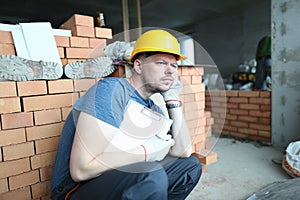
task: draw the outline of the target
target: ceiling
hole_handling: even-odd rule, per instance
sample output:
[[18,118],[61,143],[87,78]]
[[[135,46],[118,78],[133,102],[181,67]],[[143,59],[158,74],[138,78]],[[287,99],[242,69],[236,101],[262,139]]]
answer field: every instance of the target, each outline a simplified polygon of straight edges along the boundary
[[[0,23],[11,24],[17,24],[23,22],[50,22],[53,28],[57,28],[74,14],[80,14],[92,16],[96,16],[97,12],[104,12],[107,27],[112,28],[114,34],[124,31],[123,30],[122,0],[6,0],[1,2],[0,13]],[[161,27],[180,31],[185,30],[192,25],[200,22],[209,18],[219,17],[223,15],[227,15],[233,12],[237,12],[260,0],[209,0],[211,1],[203,0],[140,0],[140,4],[142,27]],[[137,28],[137,17],[136,0],[128,0],[129,22],[129,29]]]

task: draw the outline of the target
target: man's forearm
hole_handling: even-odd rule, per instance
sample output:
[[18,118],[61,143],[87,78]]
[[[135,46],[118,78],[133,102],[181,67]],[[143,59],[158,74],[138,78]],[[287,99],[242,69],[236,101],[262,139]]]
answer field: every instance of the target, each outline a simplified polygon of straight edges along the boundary
[[183,115],[181,107],[177,107],[175,108],[169,108],[168,111],[170,117],[173,121],[172,127],[171,128],[171,132],[173,137],[175,141],[175,145],[171,148],[170,153],[171,155],[181,157],[188,157],[191,155],[192,151],[192,147],[191,140],[188,128]]

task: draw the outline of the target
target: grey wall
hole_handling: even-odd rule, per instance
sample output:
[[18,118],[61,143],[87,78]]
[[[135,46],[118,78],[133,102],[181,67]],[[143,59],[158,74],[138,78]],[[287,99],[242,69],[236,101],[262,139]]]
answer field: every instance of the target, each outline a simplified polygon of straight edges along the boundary
[[[259,40],[265,35],[271,33],[270,0],[263,0],[258,4],[254,4],[250,6],[245,10],[235,10],[222,17],[212,18],[198,23],[195,28],[195,40],[203,46],[215,62],[223,78],[228,78],[233,72],[237,71],[237,67],[241,64],[255,57],[256,46]],[[196,64],[201,64],[201,60],[196,56]]]
[[272,138],[274,146],[283,147],[296,140],[300,141],[300,19],[300,0],[272,0]]

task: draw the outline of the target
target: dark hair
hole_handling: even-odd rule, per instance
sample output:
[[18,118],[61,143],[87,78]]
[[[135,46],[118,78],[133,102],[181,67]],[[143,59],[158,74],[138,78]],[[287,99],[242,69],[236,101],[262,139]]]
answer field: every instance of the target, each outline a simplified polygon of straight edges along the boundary
[[178,59],[178,55],[173,54],[164,52],[156,51],[151,51],[147,52],[143,52],[136,54],[132,60],[134,61],[136,59],[141,58],[141,57],[145,59],[146,58],[156,54],[166,54],[173,55],[176,59],[176,60]]

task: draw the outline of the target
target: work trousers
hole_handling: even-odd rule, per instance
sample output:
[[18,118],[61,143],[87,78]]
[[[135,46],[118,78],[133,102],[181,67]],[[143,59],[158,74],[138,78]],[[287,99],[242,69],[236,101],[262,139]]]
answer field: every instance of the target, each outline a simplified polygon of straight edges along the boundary
[[[88,181],[83,182],[74,192],[69,195],[69,200],[80,200],[84,199],[95,200],[163,200],[171,199],[182,200],[186,198],[196,185],[200,178],[202,170],[199,160],[193,156],[186,158],[175,158],[177,159],[168,158],[161,162],[143,162],[130,165],[121,168],[108,171],[99,176]],[[138,171],[136,173],[132,171]]]

